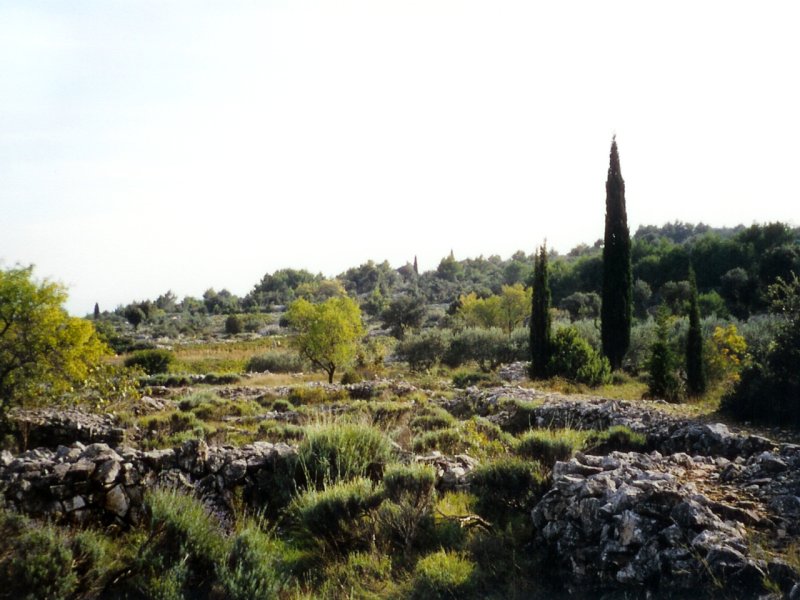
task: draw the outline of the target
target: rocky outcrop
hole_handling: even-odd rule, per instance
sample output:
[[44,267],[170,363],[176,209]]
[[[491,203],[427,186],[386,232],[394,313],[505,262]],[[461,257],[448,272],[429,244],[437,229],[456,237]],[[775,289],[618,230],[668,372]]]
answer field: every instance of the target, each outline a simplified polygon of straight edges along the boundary
[[642,594],[649,589],[664,597],[709,594],[719,582],[744,597],[753,597],[761,591],[764,578],[768,577],[788,593],[799,575],[781,560],[766,561],[750,555],[746,527],[772,529],[774,524],[761,506],[744,499],[716,498],[704,492],[703,485],[725,468],[713,459],[677,453],[666,457],[657,452],[646,454],[615,452],[605,457],[579,455],[568,462],[556,462],[552,488],[533,510],[532,517],[541,544],[548,548],[569,592],[592,592],[599,595],[612,590]]

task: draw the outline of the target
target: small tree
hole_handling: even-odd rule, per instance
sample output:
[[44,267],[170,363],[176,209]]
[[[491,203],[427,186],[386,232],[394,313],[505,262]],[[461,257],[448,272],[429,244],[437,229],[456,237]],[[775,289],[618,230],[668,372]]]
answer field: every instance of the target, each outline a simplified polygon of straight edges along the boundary
[[101,315],[99,305],[98,303],[95,303],[93,313],[93,318],[95,321],[99,320]]
[[531,378],[543,378],[547,376],[552,348],[551,333],[551,320],[550,311],[551,295],[548,280],[548,267],[546,245],[544,243],[540,248],[534,264],[534,274],[531,317],[530,324],[531,372]]
[[126,307],[123,313],[123,315],[128,322],[134,327],[134,330],[137,330],[141,322],[145,320],[146,316],[145,313],[140,306],[132,304]]
[[233,335],[241,333],[244,329],[244,324],[241,317],[237,315],[232,314],[227,317],[225,323],[225,332],[228,334]]
[[601,332],[603,353],[609,360],[613,369],[619,369],[630,343],[630,334],[632,315],[632,282],[631,245],[627,219],[625,196],[625,184],[621,174],[619,157],[615,138],[613,139],[611,148],[606,190],[605,234],[603,252],[603,274],[601,320]]
[[689,326],[686,348],[686,361],[687,389],[690,395],[699,396],[705,392],[707,383],[704,363],[703,348],[703,339],[700,320],[696,279],[694,269],[690,267],[689,276],[690,293]]
[[659,310],[657,316],[657,322],[656,339],[650,348],[651,354],[648,363],[648,397],[663,399],[670,401],[676,401],[680,399],[680,382],[675,372],[677,363],[669,342],[669,333],[668,328],[669,310],[663,306]]
[[424,321],[427,311],[424,299],[421,295],[413,294],[404,294],[395,298],[381,316],[385,326],[391,330],[392,335],[398,339],[403,339],[406,332],[420,327]]
[[329,383],[333,383],[334,372],[338,369],[348,365],[355,359],[358,343],[363,334],[360,310],[357,303],[348,297],[336,297],[315,305],[303,299],[292,302],[287,313],[288,321],[297,333],[293,341],[300,354],[306,358],[316,367],[327,373]]
[[40,283],[32,280],[32,267],[0,270],[0,422],[9,407],[31,399],[54,399],[89,381],[109,350],[99,339],[90,321],[69,316],[62,306],[68,296],[61,285],[46,281]]

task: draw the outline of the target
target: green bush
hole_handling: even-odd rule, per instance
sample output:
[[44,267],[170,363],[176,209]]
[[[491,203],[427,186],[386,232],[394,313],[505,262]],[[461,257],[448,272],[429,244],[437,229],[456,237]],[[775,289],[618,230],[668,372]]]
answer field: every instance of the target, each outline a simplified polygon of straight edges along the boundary
[[201,377],[201,383],[212,385],[228,385],[237,383],[241,381],[241,377],[235,373],[207,373]]
[[225,597],[231,600],[249,600],[255,598],[275,598],[288,586],[289,577],[282,562],[284,548],[282,544],[253,524],[249,524],[235,535],[232,540],[229,553],[224,568],[220,569],[220,583],[225,592]]
[[516,453],[526,458],[539,460],[544,464],[550,466],[556,462],[569,460],[576,452],[582,449],[587,438],[588,432],[566,429],[553,430],[549,429],[531,430],[521,436],[516,447]]
[[591,347],[585,339],[581,338],[577,330],[571,326],[557,330],[553,337],[552,352],[548,368],[551,375],[563,377],[568,380],[593,386],[609,382],[611,371],[608,360]]
[[74,555],[68,539],[53,525],[35,525],[23,532],[7,546],[0,563],[0,580],[3,584],[3,594],[10,598],[37,600],[41,598],[59,599],[72,597],[78,587],[78,578],[73,569]]
[[203,390],[194,392],[183,398],[178,403],[179,410],[186,412],[191,411],[204,404],[213,403],[219,403],[224,401],[217,394],[209,390]]
[[395,351],[399,359],[408,362],[412,370],[417,371],[427,370],[442,361],[450,346],[452,336],[448,330],[436,329],[428,329],[417,335],[407,337],[398,344]]
[[414,452],[421,453],[437,450],[445,454],[456,454],[465,450],[461,432],[455,428],[448,428],[425,432],[415,437],[412,442],[412,448]]
[[499,328],[476,328],[467,328],[454,335],[443,361],[450,367],[456,367],[474,360],[484,372],[496,369],[501,363],[510,362],[513,358],[509,343],[509,336]]
[[362,382],[363,378],[360,374],[352,370],[347,370],[342,376],[340,382],[343,385],[349,385]]
[[374,423],[384,427],[395,425],[401,421],[411,412],[413,405],[408,402],[387,401],[383,402],[370,402],[365,406],[371,415]]
[[[145,506],[148,517],[145,526],[147,537],[142,540],[131,569],[133,574],[126,584],[146,597],[201,598],[207,597],[220,572],[228,551],[227,542],[219,522],[198,499],[172,490],[156,490],[145,494]],[[119,597],[128,595],[120,592]]]
[[394,597],[392,590],[392,563],[388,556],[376,553],[354,552],[347,556],[346,561],[333,563],[325,569],[324,578],[324,583],[319,591],[319,598],[339,598],[346,599],[357,598],[361,600],[380,600],[387,597]]
[[295,406],[320,404],[337,402],[349,399],[349,394],[346,389],[327,390],[323,387],[311,386],[305,386],[303,387],[294,387],[289,390],[288,400]]
[[419,560],[415,566],[411,583],[411,591],[410,598],[424,600],[451,599],[462,598],[474,592],[475,586],[475,579],[474,574],[476,565],[471,561],[458,554],[441,550]]
[[533,506],[549,489],[550,482],[547,470],[537,461],[524,460],[516,457],[505,457],[479,466],[470,474],[470,489],[477,498],[476,507],[478,513],[490,520],[504,522],[516,515],[527,514]]
[[391,443],[385,435],[376,429],[363,425],[338,423],[307,428],[305,437],[298,448],[298,458],[303,477],[309,485],[319,488],[327,484],[378,473],[388,461],[391,455]]
[[289,423],[285,423],[271,420],[260,422],[258,430],[259,438],[272,442],[289,442],[302,439],[305,434],[305,429],[301,426]]
[[245,371],[250,373],[255,372],[261,373],[265,372],[278,373],[299,373],[307,370],[308,366],[304,360],[297,354],[293,352],[270,351],[263,354],[251,357],[246,364]]
[[328,485],[323,490],[309,489],[297,496],[288,507],[288,513],[296,527],[298,537],[313,545],[320,545],[326,549],[342,553],[367,544],[369,536],[365,535],[368,525],[365,518],[368,512],[379,505],[381,501],[381,495],[370,480],[365,478],[357,478],[350,481],[342,481]]
[[613,451],[620,451],[629,452],[631,451],[642,452],[647,449],[647,439],[645,435],[635,432],[626,426],[618,425],[601,432],[590,432],[584,443],[584,451],[588,453],[607,454]]
[[146,376],[139,378],[139,385],[143,387],[148,386],[181,387],[189,386],[198,382],[198,376],[189,374],[181,374],[160,373],[150,376]]
[[427,465],[413,464],[411,465],[395,465],[388,468],[383,477],[384,494],[385,500],[378,509],[377,518],[387,539],[405,554],[409,553],[421,527],[426,523],[433,524],[432,511],[435,498],[436,475],[434,469]]
[[497,381],[489,374],[484,372],[466,371],[460,371],[453,374],[452,380],[454,387],[463,389],[468,387],[483,383],[491,383]]
[[536,413],[542,406],[542,402],[513,399],[502,402],[502,408],[511,412],[511,415],[506,421],[503,426],[506,431],[514,434],[522,432],[536,426]]
[[154,349],[150,350],[140,350],[135,352],[124,360],[125,367],[140,367],[146,374],[151,375],[168,372],[171,364],[175,361],[175,356],[171,351],[164,349]]
[[243,332],[244,328],[244,323],[242,319],[239,315],[231,314],[226,318],[225,323],[225,333],[231,335],[239,334]]
[[448,412],[444,409],[439,407],[431,407],[424,409],[416,416],[410,420],[409,427],[415,431],[430,431],[443,429],[455,426],[457,423],[456,419]]

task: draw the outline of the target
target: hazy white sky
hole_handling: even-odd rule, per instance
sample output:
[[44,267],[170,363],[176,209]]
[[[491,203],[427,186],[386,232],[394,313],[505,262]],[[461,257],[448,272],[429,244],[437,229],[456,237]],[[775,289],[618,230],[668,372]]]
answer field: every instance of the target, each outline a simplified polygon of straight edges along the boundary
[[98,301],[102,309],[172,291],[199,296],[209,286],[245,295],[264,273],[291,266],[333,275],[371,259],[399,266],[418,255],[421,269],[431,269],[452,249],[458,258],[533,250],[544,238],[559,251],[602,237],[606,172],[611,135],[617,133],[631,228],[677,220],[723,225],[781,220],[797,224],[800,154],[799,4],[795,2],[597,2],[341,1],[317,2],[74,0],[0,1],[0,258],[5,266],[34,263],[38,273],[70,286],[69,310],[83,315]]

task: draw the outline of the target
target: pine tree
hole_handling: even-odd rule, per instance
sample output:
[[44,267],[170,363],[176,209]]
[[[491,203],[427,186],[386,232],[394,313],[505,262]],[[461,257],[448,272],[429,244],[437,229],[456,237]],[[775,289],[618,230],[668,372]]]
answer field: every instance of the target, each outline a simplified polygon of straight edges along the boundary
[[632,315],[632,280],[630,236],[627,221],[625,198],[625,185],[621,173],[617,147],[615,137],[611,144],[610,161],[606,186],[606,213],[603,255],[603,277],[601,319],[601,332],[603,352],[615,370],[621,368],[623,358],[629,346]]
[[686,379],[688,393],[693,396],[699,396],[705,392],[707,383],[703,357],[703,342],[698,304],[698,294],[694,269],[690,266],[689,272],[690,294],[689,326],[686,349]]
[[548,270],[546,244],[541,246],[534,262],[534,272],[532,302],[532,312],[530,320],[531,378],[542,378],[547,376],[549,362],[552,348],[551,333],[551,319],[550,312],[551,294],[548,281]]

